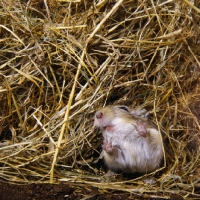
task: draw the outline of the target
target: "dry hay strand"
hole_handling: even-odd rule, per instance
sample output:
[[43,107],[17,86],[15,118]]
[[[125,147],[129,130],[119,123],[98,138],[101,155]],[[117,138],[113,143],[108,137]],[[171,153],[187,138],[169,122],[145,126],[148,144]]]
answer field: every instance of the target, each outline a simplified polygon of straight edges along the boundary
[[[56,0],[52,1],[9,1],[1,0],[0,5],[0,40],[1,44],[0,65],[1,75],[0,97],[1,107],[0,164],[0,177],[5,180],[22,183],[38,182],[51,182],[68,181],[75,185],[91,185],[97,187],[105,192],[119,190],[133,194],[142,195],[146,198],[168,198],[172,193],[186,197],[199,197],[200,179],[199,142],[200,138],[199,127],[200,118],[199,95],[200,66],[199,59],[200,13],[198,1],[185,0],[181,1],[134,1],[112,0],[90,1],[81,0],[67,1]],[[163,137],[166,158],[159,172],[133,178],[117,177],[112,183],[106,184],[100,182],[102,175],[106,172],[104,166],[99,159],[101,148],[102,138],[101,134],[94,131],[93,118],[95,110],[107,104],[124,104],[132,107],[144,107],[148,109],[151,115],[151,119],[158,125]],[[148,178],[155,179],[154,184],[147,184],[143,181]]]

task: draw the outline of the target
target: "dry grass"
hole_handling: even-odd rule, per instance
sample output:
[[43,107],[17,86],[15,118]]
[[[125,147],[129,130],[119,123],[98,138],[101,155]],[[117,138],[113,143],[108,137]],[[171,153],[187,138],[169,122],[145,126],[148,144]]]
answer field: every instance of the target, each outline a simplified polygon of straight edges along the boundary
[[[1,82],[0,89],[1,116],[0,121],[0,178],[15,182],[25,183],[34,182],[52,182],[67,181],[77,185],[90,185],[95,186],[104,191],[111,190],[120,190],[140,195],[144,194],[149,198],[161,197],[167,199],[173,193],[188,197],[199,197],[200,179],[199,143],[200,133],[200,91],[199,87],[200,75],[200,8],[199,1],[184,0],[180,1],[150,1],[96,0],[90,1],[82,0],[39,0],[20,1],[2,0],[0,4],[0,78]],[[102,139],[101,134],[94,131],[93,122],[94,111],[107,104],[125,104],[131,107],[145,107],[150,111],[152,120],[157,124],[162,133],[165,148],[166,160],[166,167],[162,168],[159,173],[131,179],[117,178],[110,184],[101,183],[100,179],[104,172],[103,164],[98,161]],[[153,176],[156,181],[154,185],[147,185],[143,183],[144,178]]]

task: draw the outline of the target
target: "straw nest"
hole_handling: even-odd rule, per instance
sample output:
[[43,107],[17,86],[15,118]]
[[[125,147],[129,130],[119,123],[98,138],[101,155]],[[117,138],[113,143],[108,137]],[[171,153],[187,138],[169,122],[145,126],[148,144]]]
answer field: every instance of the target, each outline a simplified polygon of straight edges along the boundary
[[[78,185],[90,185],[95,186],[104,191],[114,191],[119,190],[154,198],[156,197],[169,198],[170,194],[178,194],[185,197],[199,197],[200,179],[199,143],[200,101],[200,91],[199,87],[200,75],[200,28],[200,5],[198,1],[187,0],[179,1],[154,1],[96,0],[90,1],[82,0],[39,0],[19,1],[1,0],[0,5],[0,36],[1,51],[0,58],[0,101],[1,105],[0,160],[0,175],[2,179],[20,183],[41,182],[52,182],[66,181]],[[108,184],[100,182],[101,177],[105,172],[104,164],[99,158],[101,150],[102,134],[94,131],[93,122],[93,117],[96,110],[108,104],[123,104],[133,107],[144,107],[149,110],[151,118],[157,125],[162,134],[165,152],[165,159],[159,172],[131,179],[120,176]],[[149,178],[153,179],[155,184],[147,184],[143,181]]]

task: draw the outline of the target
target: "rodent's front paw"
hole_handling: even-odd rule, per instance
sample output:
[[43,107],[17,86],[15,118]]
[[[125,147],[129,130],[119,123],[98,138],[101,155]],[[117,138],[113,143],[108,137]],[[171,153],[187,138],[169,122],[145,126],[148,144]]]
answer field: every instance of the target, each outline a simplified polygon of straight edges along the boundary
[[105,150],[107,153],[111,154],[109,153],[112,153],[113,148],[111,142],[108,142],[106,139],[103,143],[102,147],[104,151]]
[[148,133],[147,131],[147,127],[146,123],[141,121],[142,120],[138,120],[136,123],[135,128],[138,132],[140,136],[145,137],[147,137]]
[[106,153],[108,153],[110,155],[117,157],[118,153],[118,148],[117,147],[112,145],[112,143],[107,141],[108,140],[104,140],[102,147],[104,151],[105,149]]

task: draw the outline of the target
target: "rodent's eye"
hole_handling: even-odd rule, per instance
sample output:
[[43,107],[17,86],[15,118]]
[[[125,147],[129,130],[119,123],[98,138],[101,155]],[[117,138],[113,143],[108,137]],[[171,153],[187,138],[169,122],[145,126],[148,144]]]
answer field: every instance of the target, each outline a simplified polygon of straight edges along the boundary
[[118,108],[119,108],[128,112],[129,112],[128,108],[125,106],[118,106]]

